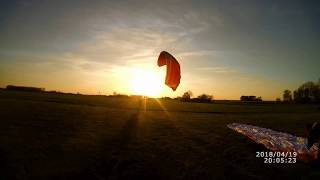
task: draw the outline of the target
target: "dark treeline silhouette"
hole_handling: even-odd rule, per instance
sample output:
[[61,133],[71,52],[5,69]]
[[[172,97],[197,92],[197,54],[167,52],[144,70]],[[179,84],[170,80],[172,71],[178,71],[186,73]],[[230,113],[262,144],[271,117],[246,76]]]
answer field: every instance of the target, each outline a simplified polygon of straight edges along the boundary
[[286,90],[283,91],[283,101],[286,102],[292,102],[293,98],[292,100],[292,95],[291,91],[286,89]]
[[181,101],[186,102],[191,101],[191,96],[192,98],[193,94],[191,91],[188,91],[184,93],[181,98]]
[[193,98],[192,100],[193,102],[197,102],[204,103],[202,102],[206,103],[209,103],[213,101],[213,96],[211,95],[203,94],[197,97],[198,98]]
[[[295,90],[293,92],[287,89],[283,91],[283,102],[288,103],[320,103],[320,78],[318,82],[314,82],[310,81],[306,82],[301,85]],[[173,98],[167,97],[163,97],[160,99],[173,100],[178,100],[184,102],[210,103],[214,101],[213,95],[203,94],[193,98],[193,94],[191,91],[187,91],[180,97]],[[48,93],[60,94],[83,95],[79,93],[68,93],[57,91],[51,90],[53,91],[46,91],[45,88],[26,86],[22,86],[8,85],[2,90],[11,91],[20,91],[29,92]],[[112,95],[100,95],[103,96],[115,97],[124,98],[147,98],[147,96],[137,95],[132,95],[120,94],[114,91]],[[251,96],[241,96],[239,101],[246,102],[261,102],[263,101],[261,97]],[[281,98],[277,98],[275,102],[281,102]]]
[[320,103],[320,78],[317,83],[310,81],[306,82],[301,85],[295,90],[293,91],[293,95],[292,92],[289,90],[284,90],[283,95],[283,101],[286,102],[305,103]]
[[136,94],[130,95],[124,94],[115,92],[114,91],[112,95],[106,95],[109,97],[124,98],[131,98],[138,99],[149,98],[149,97],[141,95],[134,95]]
[[[129,98],[130,96],[126,94],[124,94],[118,93],[114,91],[112,95],[107,95],[110,97],[114,97],[125,98]],[[137,95],[132,95],[135,96]]]
[[159,99],[168,100],[174,100],[170,97],[162,97]]
[[33,87],[20,86],[8,85],[6,88],[6,90],[15,91],[20,91],[35,92],[45,92],[45,88]]
[[179,99],[184,102],[192,102],[205,103],[209,103],[213,102],[213,96],[211,95],[203,94],[195,98],[191,98],[193,95],[194,94],[190,91],[188,91],[184,93],[182,97],[178,98]]

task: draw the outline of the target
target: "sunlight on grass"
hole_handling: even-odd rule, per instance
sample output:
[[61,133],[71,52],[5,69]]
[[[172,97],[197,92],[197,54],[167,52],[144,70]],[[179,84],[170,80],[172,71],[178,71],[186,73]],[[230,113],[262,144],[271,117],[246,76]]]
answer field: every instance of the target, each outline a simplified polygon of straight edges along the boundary
[[155,99],[156,101],[164,112],[165,112],[168,117],[170,117],[170,114],[168,110],[162,103],[159,99]]

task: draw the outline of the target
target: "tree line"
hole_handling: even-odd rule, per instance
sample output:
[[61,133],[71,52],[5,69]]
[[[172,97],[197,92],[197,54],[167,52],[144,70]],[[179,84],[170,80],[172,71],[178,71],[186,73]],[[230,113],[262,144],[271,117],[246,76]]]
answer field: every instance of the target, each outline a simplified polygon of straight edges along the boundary
[[213,97],[212,95],[202,94],[194,98],[191,97],[193,97],[193,93],[190,91],[185,92],[182,96],[182,97],[177,98],[184,102],[194,102],[205,103],[209,103],[213,101]]
[[283,101],[286,102],[305,103],[320,103],[320,80],[319,78],[318,82],[314,82],[310,81],[306,82],[301,85],[295,90],[294,89],[293,93],[289,90],[287,89],[283,91]]

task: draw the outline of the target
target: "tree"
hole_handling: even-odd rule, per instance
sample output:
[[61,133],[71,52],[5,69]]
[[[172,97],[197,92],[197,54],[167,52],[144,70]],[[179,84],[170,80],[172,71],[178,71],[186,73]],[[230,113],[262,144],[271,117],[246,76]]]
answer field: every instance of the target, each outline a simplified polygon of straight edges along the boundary
[[200,101],[198,102],[211,102],[213,98],[213,96],[205,94],[203,94],[199,96],[198,97],[197,99]]
[[190,100],[193,95],[193,94],[190,90],[186,92],[185,92],[181,98],[181,100],[185,102],[190,101]]
[[291,102],[292,100],[292,94],[290,90],[287,89],[283,91],[283,101],[286,102]]
[[255,101],[262,101],[262,97],[260,96],[256,98]]
[[295,102],[301,103],[316,102],[320,102],[320,86],[311,81],[310,81],[301,85],[298,89],[294,91],[294,98]]

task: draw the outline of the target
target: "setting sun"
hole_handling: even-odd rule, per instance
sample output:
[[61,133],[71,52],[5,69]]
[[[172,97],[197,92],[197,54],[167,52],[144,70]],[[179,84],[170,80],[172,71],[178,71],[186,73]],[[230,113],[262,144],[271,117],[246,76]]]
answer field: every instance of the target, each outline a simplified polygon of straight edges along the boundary
[[156,97],[160,95],[163,86],[161,84],[163,83],[161,79],[161,74],[156,72],[144,69],[134,69],[131,74],[130,84],[130,88],[133,94],[140,95],[142,95],[152,97]]

